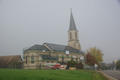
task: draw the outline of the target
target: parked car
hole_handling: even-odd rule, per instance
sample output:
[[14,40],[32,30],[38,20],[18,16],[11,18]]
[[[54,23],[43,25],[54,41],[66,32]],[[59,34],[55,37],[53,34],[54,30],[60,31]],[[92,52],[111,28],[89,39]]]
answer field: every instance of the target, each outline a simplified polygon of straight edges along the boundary
[[56,64],[50,69],[54,69],[57,70],[55,69],[60,69],[61,65],[60,64]]

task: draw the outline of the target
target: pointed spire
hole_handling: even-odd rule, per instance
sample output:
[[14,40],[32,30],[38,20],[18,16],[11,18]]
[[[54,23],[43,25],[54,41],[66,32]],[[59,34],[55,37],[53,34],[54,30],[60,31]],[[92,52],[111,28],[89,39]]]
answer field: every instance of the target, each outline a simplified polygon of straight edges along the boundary
[[72,13],[72,7],[71,10],[70,21],[69,30],[77,30],[76,27],[74,19]]

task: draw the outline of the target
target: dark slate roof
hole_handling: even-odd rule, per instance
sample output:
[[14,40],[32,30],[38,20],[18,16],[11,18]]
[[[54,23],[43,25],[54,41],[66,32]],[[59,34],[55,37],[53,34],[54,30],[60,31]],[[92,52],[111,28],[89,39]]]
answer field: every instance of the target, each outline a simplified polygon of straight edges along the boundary
[[64,51],[62,52],[68,51],[77,53],[81,53],[83,52],[79,50],[71,47],[69,46],[62,45],[58,44],[48,43],[44,43],[43,46],[45,44],[51,49],[54,51]]
[[71,52],[79,53],[83,53],[83,52],[77,49],[73,48],[69,46],[66,46],[65,50],[67,50]]
[[47,49],[44,45],[33,45],[33,46],[25,50],[25,51],[28,50],[37,50],[44,51],[42,50],[48,51],[48,47]]
[[74,19],[72,13],[72,12],[71,10],[70,21],[69,30],[77,30],[76,27]]
[[42,50],[48,51],[52,51],[50,50],[54,51],[63,52],[67,51],[77,53],[82,53],[80,50],[73,48],[72,47],[63,45],[50,43],[45,43],[42,45],[34,45],[31,47],[23,51],[33,50],[37,50],[44,51]]

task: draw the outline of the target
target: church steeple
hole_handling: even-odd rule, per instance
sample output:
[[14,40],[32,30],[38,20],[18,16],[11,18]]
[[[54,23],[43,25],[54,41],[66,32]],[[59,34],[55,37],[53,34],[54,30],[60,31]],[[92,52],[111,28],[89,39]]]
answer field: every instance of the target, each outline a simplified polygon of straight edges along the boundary
[[68,46],[75,48],[75,49],[79,49],[80,50],[81,49],[80,46],[78,35],[78,33],[75,23],[72,12],[72,9],[71,11],[70,18],[70,22],[68,34]]
[[75,23],[72,12],[72,8],[71,10],[70,21],[69,30],[76,30],[76,26]]

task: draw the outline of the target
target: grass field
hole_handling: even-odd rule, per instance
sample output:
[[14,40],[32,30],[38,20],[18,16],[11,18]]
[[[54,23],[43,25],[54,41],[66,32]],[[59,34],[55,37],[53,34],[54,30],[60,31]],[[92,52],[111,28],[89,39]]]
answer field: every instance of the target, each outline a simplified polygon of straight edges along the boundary
[[74,71],[66,70],[24,70],[8,69],[0,69],[0,80],[106,80],[102,75],[97,72],[93,71],[83,70],[72,70]]

